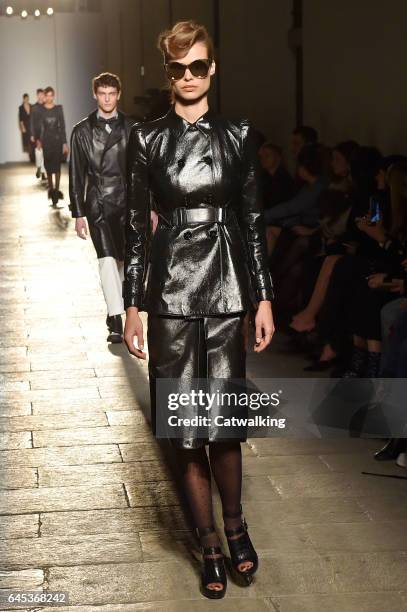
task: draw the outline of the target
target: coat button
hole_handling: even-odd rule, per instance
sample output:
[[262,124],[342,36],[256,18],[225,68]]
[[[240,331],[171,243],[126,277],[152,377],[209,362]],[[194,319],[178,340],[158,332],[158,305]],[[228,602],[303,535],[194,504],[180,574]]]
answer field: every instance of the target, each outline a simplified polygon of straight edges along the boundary
[[211,238],[216,238],[218,235],[218,233],[216,229],[212,229],[208,231],[208,236]]
[[184,239],[186,240],[190,240],[192,237],[192,232],[188,230],[184,234]]

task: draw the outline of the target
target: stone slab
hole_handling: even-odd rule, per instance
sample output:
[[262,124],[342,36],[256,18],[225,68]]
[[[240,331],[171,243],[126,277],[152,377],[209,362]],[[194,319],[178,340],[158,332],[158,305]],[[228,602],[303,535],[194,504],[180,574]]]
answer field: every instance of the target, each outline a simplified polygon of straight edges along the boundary
[[108,425],[105,413],[89,414],[81,415],[80,412],[68,415],[59,415],[55,416],[47,415],[36,415],[9,417],[0,417],[0,432],[7,431],[7,432],[30,431],[53,430],[96,427],[103,427]]
[[0,542],[0,557],[4,565],[10,569],[72,565],[84,565],[105,562],[108,558],[110,563],[117,563],[137,561],[141,561],[142,555],[139,534],[124,533],[106,533],[108,534],[70,536],[66,537],[51,537],[43,536],[35,540],[31,539],[17,539]]
[[276,598],[272,597],[267,600],[275,612],[317,612],[321,611],[326,612],[382,612],[385,610],[396,610],[401,611],[406,609],[403,603],[403,599],[401,595],[397,593],[381,592],[375,592],[371,593],[355,593],[324,595],[300,595],[280,597]]
[[16,433],[2,432],[0,435],[0,450],[27,449],[32,448],[32,437],[30,431],[24,431]]
[[269,478],[274,487],[282,497],[293,497],[297,498],[306,497],[360,497],[379,496],[389,494],[400,494],[407,503],[407,489],[403,480],[397,480],[385,478],[378,478],[355,473],[339,473],[311,474],[301,475],[274,475]]
[[115,485],[108,485],[91,487],[87,486],[47,488],[11,490],[3,491],[0,497],[0,514],[15,514],[33,512],[95,509],[102,508],[122,508],[128,506],[123,487],[119,484]]
[[143,430],[147,431],[147,427],[138,426],[137,428],[123,427],[109,427],[104,427],[69,429],[33,431],[33,443],[34,447],[57,447],[81,445],[116,444],[135,441],[143,434]]
[[172,529],[185,530],[187,526],[184,513],[180,506],[171,506],[149,507],[147,512],[144,506],[134,508],[91,510],[75,512],[46,512],[41,514],[41,534],[46,535],[65,536],[70,535],[108,533],[125,532],[134,533],[145,529],[150,531],[164,529],[170,530]]
[[141,461],[143,462],[123,463],[116,463],[93,465],[54,467],[48,467],[44,466],[39,468],[39,486],[51,487],[60,486],[68,486],[82,484],[87,482],[92,483],[92,486],[101,484],[127,482],[155,482],[172,479],[172,474],[167,466],[157,461]]
[[17,450],[4,451],[0,453],[0,468],[18,466],[36,467],[41,466],[64,465],[77,465],[92,464],[114,462],[121,462],[122,459],[117,445],[96,445],[92,446],[81,446],[45,448],[33,448]]
[[2,539],[24,538],[36,538],[39,534],[39,514],[24,514],[20,515],[0,516],[0,543]]
[[37,472],[36,468],[23,467],[19,468],[7,468],[5,469],[0,467],[0,489],[9,489],[28,488],[37,487]]

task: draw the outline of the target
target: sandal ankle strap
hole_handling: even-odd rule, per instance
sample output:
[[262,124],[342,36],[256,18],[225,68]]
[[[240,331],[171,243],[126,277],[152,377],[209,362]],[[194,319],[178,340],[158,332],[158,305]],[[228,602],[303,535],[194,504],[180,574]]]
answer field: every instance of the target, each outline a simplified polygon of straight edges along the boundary
[[241,516],[242,512],[242,506],[240,503],[239,511],[235,513],[231,513],[223,512],[223,518],[237,518]]
[[232,537],[236,535],[240,535],[247,532],[246,526],[242,523],[243,524],[235,528],[229,528],[231,529],[224,528],[225,535],[228,537]]
[[216,534],[216,531],[213,525],[210,525],[212,526],[201,528],[196,528],[196,530],[198,537],[203,537],[210,534],[215,532]]

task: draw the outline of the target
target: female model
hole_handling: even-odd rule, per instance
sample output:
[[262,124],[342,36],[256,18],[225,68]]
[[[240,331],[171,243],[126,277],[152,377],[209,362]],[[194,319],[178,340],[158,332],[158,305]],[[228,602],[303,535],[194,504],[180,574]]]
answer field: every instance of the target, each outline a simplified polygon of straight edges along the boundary
[[[63,194],[59,189],[61,170],[61,162],[64,155],[68,155],[68,148],[65,127],[64,115],[62,106],[55,104],[55,92],[52,87],[48,87],[44,90],[45,100],[42,109],[41,116],[40,136],[37,146],[43,149],[44,157],[44,163],[47,175],[48,183],[48,198],[52,200],[53,207],[56,206],[59,199],[63,199]],[[55,187],[53,183],[53,175],[55,175]]]
[[[264,350],[271,340],[274,330],[271,306],[272,284],[266,264],[264,223],[259,205],[259,183],[255,142],[248,121],[229,121],[214,114],[208,107],[207,95],[215,68],[212,43],[204,27],[189,21],[179,23],[159,36],[159,47],[163,53],[174,104],[166,116],[157,120],[134,126],[130,136],[128,151],[128,176],[127,245],[125,265],[124,297],[126,311],[125,340],[129,350],[135,356],[145,359],[142,321],[138,310],[148,311],[149,368],[153,430],[155,434],[157,417],[161,414],[156,406],[156,383],[159,378],[179,379],[183,385],[194,378],[215,379],[241,379],[245,377],[245,339],[244,326],[247,312],[256,306],[256,353]],[[242,462],[240,439],[222,439],[219,430],[212,431],[207,439],[195,437],[186,427],[183,436],[172,439],[202,550],[202,593],[209,598],[222,598],[226,590],[226,576],[223,556],[213,520],[211,488],[211,468],[221,496],[225,527],[233,568],[245,584],[249,584],[258,566],[257,554],[250,540],[241,507]],[[150,234],[150,208],[158,213],[158,224],[152,240]],[[150,266],[149,280],[145,282],[148,262]],[[209,443],[209,462],[204,448]]]

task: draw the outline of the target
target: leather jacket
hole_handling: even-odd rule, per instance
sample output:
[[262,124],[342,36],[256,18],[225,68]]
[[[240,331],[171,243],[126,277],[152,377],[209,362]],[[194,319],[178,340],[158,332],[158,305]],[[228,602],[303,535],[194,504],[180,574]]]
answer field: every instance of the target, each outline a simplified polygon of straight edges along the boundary
[[126,152],[130,131],[135,121],[119,111],[117,120],[107,120],[111,129],[110,134],[106,130],[106,121],[98,120],[96,110],[74,127],[71,138],[71,151],[69,169],[69,180],[70,208],[72,217],[87,217],[90,234],[99,259],[110,256],[120,260],[124,260],[124,231],[126,211]]
[[[172,108],[165,116],[157,120],[134,126],[131,131],[128,148],[127,207],[125,269],[123,293],[125,307],[135,306],[152,314],[189,316],[229,314],[249,310],[261,300],[271,300],[273,296],[272,282],[267,265],[264,221],[261,206],[261,186],[256,146],[252,128],[246,120],[232,121],[222,118],[210,110],[192,125],[180,116]],[[225,221],[177,225],[173,221],[173,211],[179,207],[198,208],[211,206],[226,209],[227,215]],[[154,235],[151,234],[150,217],[151,208],[158,214],[159,222]]]

